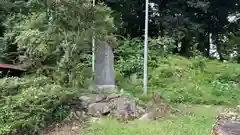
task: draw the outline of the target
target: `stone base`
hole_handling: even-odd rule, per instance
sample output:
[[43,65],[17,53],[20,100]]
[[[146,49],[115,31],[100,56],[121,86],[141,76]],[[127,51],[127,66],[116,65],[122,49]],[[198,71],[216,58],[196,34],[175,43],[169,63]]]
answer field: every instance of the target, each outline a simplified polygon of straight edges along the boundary
[[118,91],[118,89],[116,85],[96,85],[96,89],[99,91],[103,91],[116,92]]
[[107,94],[94,94],[87,96],[88,95],[79,97],[79,98],[81,102],[82,111],[83,109],[87,115],[88,113],[88,116],[95,117],[100,117],[105,116],[117,118],[117,119],[125,121],[137,119],[142,115],[145,113],[145,109],[143,107],[139,106],[135,100],[130,97],[121,94],[109,93]]

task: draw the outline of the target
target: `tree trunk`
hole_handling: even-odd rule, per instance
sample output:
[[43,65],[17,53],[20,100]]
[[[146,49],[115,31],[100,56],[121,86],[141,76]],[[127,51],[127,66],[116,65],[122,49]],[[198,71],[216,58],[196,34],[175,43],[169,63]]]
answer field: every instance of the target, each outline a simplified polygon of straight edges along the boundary
[[208,31],[207,39],[205,47],[206,47],[206,49],[205,56],[209,58],[210,56],[210,41],[211,37],[210,36],[210,32]]
[[238,52],[237,57],[237,62],[240,63],[240,43],[238,47],[238,51],[237,54]]
[[208,20],[207,21],[207,36],[206,47],[205,45],[206,49],[206,54],[205,52],[206,57],[208,57],[209,59],[210,55],[210,48],[211,42],[210,41],[212,38],[210,31],[210,26],[211,22],[210,24],[211,20],[211,17],[208,11],[207,16]]
[[216,35],[215,43],[216,45],[216,49],[218,53],[219,57],[220,62],[221,61],[224,61],[224,58],[222,54],[221,45],[219,42],[219,35]]
[[181,41],[182,43],[181,48],[179,52],[179,53],[181,56],[190,57],[190,48],[189,43],[190,39],[189,41],[188,37],[184,37]]
[[160,36],[163,37],[164,37],[164,28],[162,24],[162,21],[160,21]]

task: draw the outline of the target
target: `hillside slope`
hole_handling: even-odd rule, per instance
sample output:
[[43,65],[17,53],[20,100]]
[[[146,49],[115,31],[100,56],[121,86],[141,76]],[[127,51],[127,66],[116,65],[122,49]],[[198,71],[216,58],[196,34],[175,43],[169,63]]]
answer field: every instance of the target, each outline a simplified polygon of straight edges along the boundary
[[[211,60],[199,57],[190,59],[178,56],[170,56],[166,58],[159,58],[158,63],[158,67],[153,69],[149,69],[149,87],[150,91],[157,91],[161,93],[170,101],[176,103],[183,103],[206,104],[236,104],[240,103],[240,65],[231,63],[223,63],[215,60]],[[130,78],[131,85],[124,85],[128,92],[132,93],[136,95],[142,94],[142,82],[140,78],[132,87],[133,83],[137,81]],[[148,97],[140,97],[144,99]]]

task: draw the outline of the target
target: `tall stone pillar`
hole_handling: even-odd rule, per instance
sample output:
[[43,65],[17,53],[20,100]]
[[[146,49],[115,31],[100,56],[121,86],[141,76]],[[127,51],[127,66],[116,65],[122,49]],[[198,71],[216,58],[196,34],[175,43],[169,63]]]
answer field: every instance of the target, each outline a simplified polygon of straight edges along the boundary
[[96,84],[97,90],[117,90],[117,88],[115,84],[114,61],[114,57],[112,49],[110,45],[106,42],[100,42],[98,46],[97,44],[96,51],[96,62],[95,66],[96,76]]

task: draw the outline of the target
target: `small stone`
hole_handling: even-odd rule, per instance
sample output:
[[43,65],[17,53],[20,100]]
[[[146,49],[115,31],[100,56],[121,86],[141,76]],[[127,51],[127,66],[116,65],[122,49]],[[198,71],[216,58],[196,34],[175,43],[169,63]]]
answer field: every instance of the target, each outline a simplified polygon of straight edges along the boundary
[[118,94],[112,93],[114,94],[110,94],[108,95],[106,100],[108,101],[113,99],[121,97],[121,96],[122,95]]
[[74,127],[73,125],[72,130],[76,130],[75,131],[79,129],[79,127],[75,126]]
[[105,100],[106,99],[106,95],[102,94],[94,94],[90,96],[81,96],[79,99],[82,101],[81,104],[84,109],[87,109],[89,104],[101,102]]
[[142,114],[143,114],[147,111],[140,106],[137,106],[137,110],[139,115]]
[[155,119],[153,117],[153,113],[149,112],[150,113],[146,113],[139,118],[139,120],[147,121]]
[[101,101],[105,100],[107,96],[103,94],[98,94],[94,96],[93,99],[95,103],[101,102]]
[[92,117],[90,121],[93,122],[97,122],[99,119],[100,118]]
[[84,108],[82,109],[87,109],[89,104],[90,104],[90,101],[91,97],[87,96],[82,96],[78,98],[81,100],[81,106]]
[[88,108],[88,114],[89,114],[95,117],[98,117],[102,115],[110,113],[111,110],[108,104],[106,103],[93,103],[89,105]]
[[137,109],[136,104],[133,100],[130,100],[124,97],[119,97],[121,98],[117,98],[115,102],[116,104],[116,110],[114,111],[115,113],[114,115],[119,118],[125,119],[136,118],[138,117],[138,113]]
[[78,98],[83,102],[90,100],[90,97],[86,96],[82,96]]

